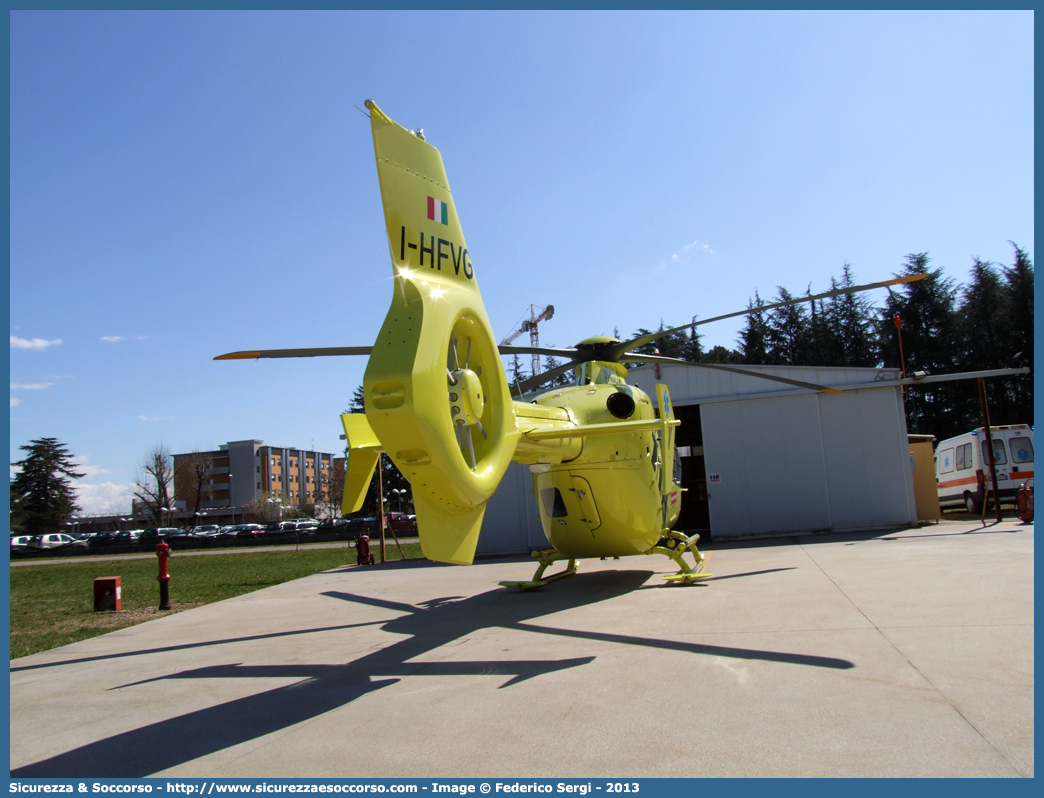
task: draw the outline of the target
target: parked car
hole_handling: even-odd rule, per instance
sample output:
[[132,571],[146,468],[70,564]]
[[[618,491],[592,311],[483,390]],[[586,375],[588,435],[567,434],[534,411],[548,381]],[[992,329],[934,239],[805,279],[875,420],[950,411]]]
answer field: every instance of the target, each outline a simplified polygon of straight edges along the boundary
[[166,542],[182,541],[195,538],[189,529],[169,528],[161,528],[157,530],[160,539]]
[[115,531],[107,531],[94,534],[87,543],[90,548],[106,548],[115,546],[120,544],[117,536],[121,533]]
[[393,528],[396,533],[402,533],[417,534],[416,517],[399,512],[390,512],[385,514],[389,524]]
[[325,519],[318,523],[318,531],[328,532],[334,530],[340,530],[350,524],[350,519],[340,518],[334,519]]
[[75,548],[86,548],[86,542],[73,538],[69,535],[64,533],[53,533],[31,537],[27,545],[31,548],[42,549],[53,549],[66,547]]
[[235,537],[238,532],[238,525],[235,526],[231,525],[226,525],[221,527],[217,535],[221,537]]
[[236,538],[251,538],[265,534],[265,528],[259,524],[253,523],[236,525]]
[[132,536],[132,541],[139,544],[149,544],[154,545],[161,541],[182,539],[186,537],[186,532],[178,528],[169,528],[151,528],[143,530],[131,530]]
[[201,538],[211,537],[219,533],[221,528],[217,525],[202,525],[193,527],[189,531],[190,535],[194,537]]
[[16,536],[10,538],[11,551],[23,551],[29,549],[29,541],[31,540],[31,536]]
[[357,517],[349,519],[349,530],[357,535],[365,532],[368,536],[377,530],[377,519],[373,517]]

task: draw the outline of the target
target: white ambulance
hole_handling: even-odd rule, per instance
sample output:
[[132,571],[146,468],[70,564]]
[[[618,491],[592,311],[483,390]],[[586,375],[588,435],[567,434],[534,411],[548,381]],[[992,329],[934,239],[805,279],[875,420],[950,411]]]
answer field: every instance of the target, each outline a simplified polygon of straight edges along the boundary
[[[938,493],[941,507],[964,505],[971,512],[980,513],[990,475],[985,428],[981,427],[967,433],[941,442],[936,446],[935,462]],[[1034,441],[1033,429],[1027,424],[990,426],[996,467],[998,491],[1002,502],[1016,502],[1016,491],[1025,481],[1033,479]]]

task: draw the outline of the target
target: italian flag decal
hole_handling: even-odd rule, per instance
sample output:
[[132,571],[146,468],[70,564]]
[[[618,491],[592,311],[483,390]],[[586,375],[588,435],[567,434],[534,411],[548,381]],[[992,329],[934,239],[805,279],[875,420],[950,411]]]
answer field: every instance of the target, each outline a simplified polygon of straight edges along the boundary
[[448,208],[447,204],[439,200],[429,196],[427,199],[427,219],[438,222],[444,225],[448,225]]

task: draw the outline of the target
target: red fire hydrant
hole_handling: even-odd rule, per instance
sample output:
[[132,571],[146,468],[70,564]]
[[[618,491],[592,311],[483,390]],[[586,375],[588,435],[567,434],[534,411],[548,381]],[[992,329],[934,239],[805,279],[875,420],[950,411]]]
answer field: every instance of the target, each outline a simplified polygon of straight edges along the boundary
[[1019,514],[1020,519],[1025,523],[1033,522],[1034,516],[1034,491],[1033,480],[1029,480],[1020,487],[1017,494]]
[[374,565],[374,556],[370,553],[369,536],[365,533],[358,535],[357,542],[357,565]]
[[160,610],[167,610],[171,609],[169,597],[169,584],[170,576],[168,572],[168,562],[170,555],[170,546],[165,542],[161,542],[156,545],[159,571],[158,578],[160,586]]

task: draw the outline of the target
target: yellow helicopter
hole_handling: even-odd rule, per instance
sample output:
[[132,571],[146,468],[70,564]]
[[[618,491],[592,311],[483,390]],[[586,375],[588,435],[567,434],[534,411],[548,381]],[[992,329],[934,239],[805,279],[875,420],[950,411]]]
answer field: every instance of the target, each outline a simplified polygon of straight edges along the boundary
[[[674,430],[677,424],[666,385],[656,385],[654,397],[625,382],[628,362],[673,362],[751,375],[816,391],[841,392],[827,387],[718,364],[698,364],[632,351],[692,324],[653,333],[627,342],[604,336],[590,337],[571,348],[498,346],[487,317],[439,152],[418,132],[401,127],[367,99],[394,279],[392,304],[374,346],[248,351],[220,355],[217,360],[350,355],[370,355],[364,377],[365,413],[340,416],[350,450],[341,512],[359,511],[381,453],[385,452],[411,484],[420,540],[425,557],[440,562],[472,564],[486,505],[512,460],[530,466],[542,527],[553,548],[532,552],[539,564],[531,581],[500,583],[522,589],[535,588],[577,572],[577,559],[660,553],[671,558],[681,571],[662,578],[684,584],[707,577],[697,535],[687,536],[673,529],[680,512],[679,468],[675,461]],[[564,355],[567,364],[509,386],[501,354]],[[804,302],[921,279],[923,274],[792,300]],[[575,381],[521,402],[518,397],[571,370]],[[782,302],[701,320],[698,325],[793,303]],[[545,570],[558,560],[569,560],[564,570],[546,577]],[[693,566],[683,558],[687,550],[693,554]]]

